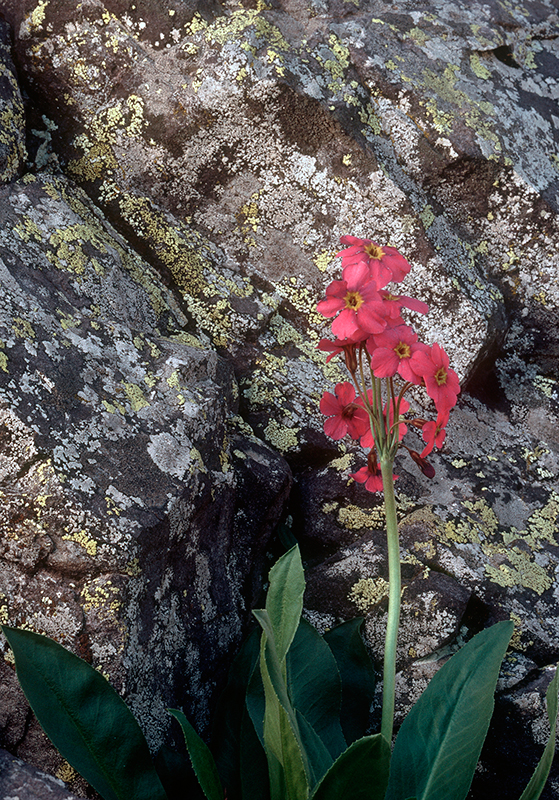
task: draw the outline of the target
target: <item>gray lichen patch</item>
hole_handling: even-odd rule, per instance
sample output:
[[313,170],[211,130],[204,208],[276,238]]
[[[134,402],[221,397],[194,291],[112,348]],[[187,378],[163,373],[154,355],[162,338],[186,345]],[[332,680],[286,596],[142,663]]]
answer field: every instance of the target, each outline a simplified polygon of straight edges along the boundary
[[11,54],[11,33],[8,25],[4,20],[0,20],[0,183],[7,183],[20,176],[27,153],[25,143],[25,115],[23,102]]

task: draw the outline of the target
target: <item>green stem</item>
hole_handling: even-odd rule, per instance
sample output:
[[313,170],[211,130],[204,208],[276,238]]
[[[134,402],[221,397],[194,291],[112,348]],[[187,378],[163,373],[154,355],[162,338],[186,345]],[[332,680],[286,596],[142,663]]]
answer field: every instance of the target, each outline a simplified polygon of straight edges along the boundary
[[394,456],[386,458],[381,458],[381,471],[383,483],[388,551],[389,581],[389,595],[388,614],[385,643],[383,682],[383,701],[382,710],[381,733],[390,745],[392,738],[395,698],[396,648],[400,613],[401,579],[399,544],[393,477],[393,468]]

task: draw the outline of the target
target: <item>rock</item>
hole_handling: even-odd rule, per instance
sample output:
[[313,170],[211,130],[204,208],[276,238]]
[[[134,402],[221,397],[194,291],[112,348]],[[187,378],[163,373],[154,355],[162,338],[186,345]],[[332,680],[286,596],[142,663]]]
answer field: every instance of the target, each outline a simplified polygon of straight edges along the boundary
[[27,154],[25,143],[25,118],[23,102],[17,77],[11,54],[12,39],[10,26],[4,19],[0,18],[0,166],[0,183],[8,182],[20,176]]
[[16,797],[20,800],[75,800],[76,796],[67,790],[63,782],[32,767],[4,750],[0,750],[0,795],[7,799]]
[[[197,331],[231,356],[240,382],[242,413],[263,439],[301,465],[317,447],[332,450],[322,433],[317,407],[322,388],[340,378],[335,365],[325,370],[323,354],[314,349],[327,327],[313,311],[338,266],[333,262],[341,233],[370,234],[401,247],[416,270],[404,287],[432,304],[431,324],[413,320],[430,339],[446,321],[453,335],[447,343],[460,374],[465,375],[501,334],[503,311],[500,293],[470,266],[470,257],[452,231],[446,228],[445,251],[436,252],[408,196],[369,146],[377,127],[366,90],[348,68],[348,44],[339,35],[335,16],[306,26],[280,8],[223,10],[213,19],[197,14],[168,31],[164,24],[159,40],[136,15],[116,14],[99,2],[90,3],[77,22],[71,2],[43,5],[38,25],[30,8],[8,3],[14,27],[20,31],[16,50],[32,92],[59,98],[48,106],[57,128],[52,139],[66,169],[105,210],[113,224],[139,247],[150,263],[171,274]],[[174,6],[166,1],[162,6],[174,19]],[[106,73],[118,75],[118,82],[102,80]]]
[[[259,588],[267,543],[280,516],[291,482],[289,467],[237,417],[238,387],[229,365],[185,330],[182,311],[160,279],[113,230],[80,190],[63,178],[26,179],[1,190],[0,269],[2,273],[0,391],[2,530],[1,619],[4,624],[23,625],[53,637],[108,674],[114,686],[123,692],[155,749],[168,734],[167,706],[182,705],[203,730]],[[6,742],[38,763],[50,756],[29,743],[21,731],[21,704],[7,712]]]
[[[382,664],[387,615],[388,583],[386,545],[379,536],[370,535],[361,539],[358,543],[343,549],[337,555],[308,571],[305,607],[311,616],[333,614],[346,619],[361,615],[365,617],[364,636],[378,666]],[[450,576],[424,568],[415,560],[404,560],[402,570],[402,603],[397,655],[397,668],[402,669],[418,659],[428,656],[456,639],[467,612],[472,593]]]

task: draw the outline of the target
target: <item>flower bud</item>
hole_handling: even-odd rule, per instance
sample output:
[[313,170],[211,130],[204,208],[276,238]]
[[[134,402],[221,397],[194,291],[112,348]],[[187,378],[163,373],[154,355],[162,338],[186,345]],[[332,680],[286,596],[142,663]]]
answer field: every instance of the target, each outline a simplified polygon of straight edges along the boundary
[[425,476],[432,478],[435,476],[435,470],[433,466],[424,458],[417,452],[413,450],[408,450],[410,455]]

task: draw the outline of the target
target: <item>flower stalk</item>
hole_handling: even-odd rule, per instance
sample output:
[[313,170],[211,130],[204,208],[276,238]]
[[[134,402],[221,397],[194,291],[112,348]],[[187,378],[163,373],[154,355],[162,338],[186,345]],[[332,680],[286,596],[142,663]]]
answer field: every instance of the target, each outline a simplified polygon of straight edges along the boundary
[[399,540],[393,477],[393,459],[381,459],[381,470],[383,483],[388,553],[389,583],[389,596],[384,658],[381,733],[390,745],[392,738],[395,698],[396,650],[400,616],[401,594],[401,568],[399,552]]
[[[371,492],[384,491],[388,553],[389,597],[384,659],[381,733],[389,744],[392,738],[395,701],[396,654],[401,602],[401,569],[394,483],[398,476],[393,474],[395,456],[400,447],[404,448],[425,476],[432,478],[436,472],[426,457],[436,447],[442,447],[450,411],[456,403],[460,388],[457,375],[449,366],[448,356],[437,343],[429,346],[421,342],[412,327],[405,324],[401,314],[403,308],[425,315],[429,308],[421,301],[385,290],[386,284],[400,282],[409,273],[410,265],[395,248],[380,246],[371,240],[345,236],[340,241],[349,246],[338,254],[342,259],[342,280],[335,280],[326,288],[326,296],[316,308],[325,317],[335,318],[331,328],[337,340],[322,339],[318,349],[329,351],[328,360],[342,353],[353,383],[338,383],[333,394],[325,391],[319,407],[327,418],[324,425],[325,433],[334,439],[353,438],[369,449],[366,465],[350,476]],[[423,387],[434,404],[437,413],[436,420],[405,417],[411,409],[405,395],[412,386]],[[420,453],[401,442],[409,426],[422,436],[424,446]]]

